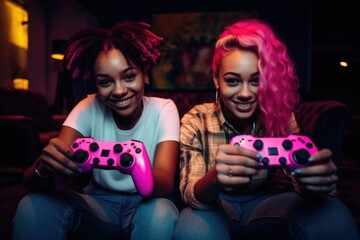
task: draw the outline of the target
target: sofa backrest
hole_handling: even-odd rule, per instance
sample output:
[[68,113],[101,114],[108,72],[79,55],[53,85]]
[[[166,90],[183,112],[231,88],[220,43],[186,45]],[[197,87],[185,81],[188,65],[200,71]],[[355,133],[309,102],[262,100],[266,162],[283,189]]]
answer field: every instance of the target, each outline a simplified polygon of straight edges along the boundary
[[38,128],[39,132],[49,131],[52,127],[52,120],[51,109],[44,95],[40,92],[34,89],[23,90],[19,89],[9,88],[0,88],[0,115],[20,115],[29,117],[34,120]]

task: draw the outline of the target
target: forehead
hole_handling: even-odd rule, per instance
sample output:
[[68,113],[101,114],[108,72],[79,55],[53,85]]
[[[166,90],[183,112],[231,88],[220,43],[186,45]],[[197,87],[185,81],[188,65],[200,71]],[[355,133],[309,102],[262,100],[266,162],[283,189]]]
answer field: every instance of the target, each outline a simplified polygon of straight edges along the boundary
[[231,50],[225,54],[221,60],[220,68],[225,69],[228,71],[233,70],[241,71],[242,70],[254,71],[258,71],[258,59],[257,55],[253,52],[248,50],[244,50],[236,48],[232,49],[234,50]]

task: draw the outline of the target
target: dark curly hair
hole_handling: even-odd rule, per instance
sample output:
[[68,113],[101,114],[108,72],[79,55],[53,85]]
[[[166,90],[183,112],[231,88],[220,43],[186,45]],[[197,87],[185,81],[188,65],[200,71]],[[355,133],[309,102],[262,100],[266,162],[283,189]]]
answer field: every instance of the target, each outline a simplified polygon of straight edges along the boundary
[[150,30],[151,26],[148,24],[143,22],[123,21],[108,29],[102,28],[97,28],[87,29],[80,31],[68,39],[64,58],[61,63],[60,70],[66,76],[74,80],[81,80],[86,81],[93,80],[94,76],[94,65],[98,55],[102,51],[106,52],[113,48],[115,48],[122,52],[122,53],[128,62],[135,65],[142,73],[147,73],[152,65],[156,63],[160,54],[158,47],[160,42],[163,38],[156,35]]

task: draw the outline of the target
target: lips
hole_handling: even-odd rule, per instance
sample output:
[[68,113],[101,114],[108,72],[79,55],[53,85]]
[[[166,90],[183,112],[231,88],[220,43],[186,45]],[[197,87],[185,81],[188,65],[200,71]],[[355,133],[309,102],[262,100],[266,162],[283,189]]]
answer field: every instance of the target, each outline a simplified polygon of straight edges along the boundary
[[235,105],[238,111],[242,111],[242,112],[251,110],[252,108],[252,106],[254,102],[250,102],[244,103],[235,102]]

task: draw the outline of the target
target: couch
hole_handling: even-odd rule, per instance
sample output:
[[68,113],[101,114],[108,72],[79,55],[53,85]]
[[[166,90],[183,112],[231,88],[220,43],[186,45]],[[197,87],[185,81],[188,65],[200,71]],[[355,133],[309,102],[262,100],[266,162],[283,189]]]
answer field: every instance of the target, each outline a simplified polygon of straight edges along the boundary
[[57,135],[66,116],[52,114],[51,108],[47,100],[43,94],[37,90],[31,89],[26,90],[1,87],[0,91],[0,152],[2,153],[0,157],[0,186],[21,179],[22,172],[36,160],[40,153],[42,148],[46,145],[51,138]]
[[[347,121],[348,115],[348,108],[341,102],[324,100],[325,101],[305,101],[300,104],[296,112],[296,116],[301,129],[301,134],[309,136],[319,148],[326,147],[330,148],[334,154],[334,160],[337,164],[341,164],[342,147],[343,139],[343,131]],[[23,195],[27,193],[23,186],[19,182],[15,184],[3,186],[0,190],[0,238],[6,240],[11,239],[11,219],[15,212],[17,204]],[[191,90],[182,91],[178,90],[174,91],[157,90],[146,93],[152,96],[168,98],[172,99],[177,106],[181,116],[196,104],[204,102],[211,102],[215,100],[215,93],[212,91],[189,91]],[[279,190],[286,190],[291,188],[291,184],[284,174],[279,170],[275,178],[275,182]],[[76,190],[81,191],[82,186],[88,181],[90,176],[87,175],[82,178],[77,179],[72,187]],[[175,201],[179,208],[183,207],[177,187],[174,192]],[[32,144],[30,135],[36,135],[36,130],[30,130],[29,136],[24,138],[24,144]],[[1,136],[5,142],[10,138]],[[18,143],[14,143],[17,147],[14,149],[20,149]],[[26,102],[22,102],[26,106],[31,106]],[[12,154],[7,155],[11,160]],[[26,132],[20,131],[24,135]],[[3,98],[0,103],[3,104]],[[43,106],[45,109],[49,106]],[[14,141],[19,140],[16,137]],[[178,183],[178,178],[175,182]]]

